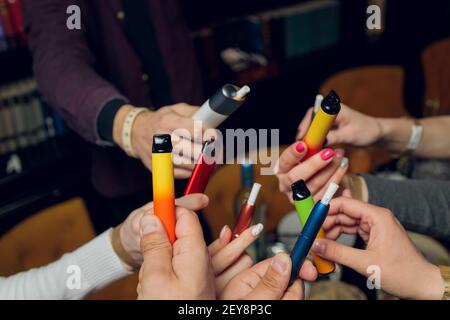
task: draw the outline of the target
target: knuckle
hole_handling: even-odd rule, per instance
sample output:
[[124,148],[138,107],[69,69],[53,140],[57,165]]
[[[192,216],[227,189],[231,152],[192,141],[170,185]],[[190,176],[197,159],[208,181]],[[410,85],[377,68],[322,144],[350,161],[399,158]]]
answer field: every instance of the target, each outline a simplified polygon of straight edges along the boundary
[[265,287],[274,292],[278,292],[281,290],[281,286],[279,280],[277,276],[274,272],[268,272],[262,279],[262,283]]
[[149,235],[141,240],[141,245],[143,253],[148,254],[150,254],[154,252],[159,252],[165,250],[170,250],[171,246],[168,240],[160,237],[159,236]]

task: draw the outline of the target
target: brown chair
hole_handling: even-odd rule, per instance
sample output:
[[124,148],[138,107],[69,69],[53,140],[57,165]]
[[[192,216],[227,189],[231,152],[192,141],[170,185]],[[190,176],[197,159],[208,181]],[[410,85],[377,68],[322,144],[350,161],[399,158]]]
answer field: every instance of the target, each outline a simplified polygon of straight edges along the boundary
[[[333,89],[339,94],[344,104],[345,104],[356,110],[372,116],[383,117],[400,117],[409,115],[405,108],[403,98],[403,89],[404,73],[402,68],[397,66],[366,66],[347,70],[337,73],[326,80],[320,88],[321,94],[326,94]],[[381,148],[375,147],[360,148],[350,147],[345,147],[350,159],[350,172],[368,172],[380,165],[388,162],[392,158],[387,151]]]
[[[76,198],[41,211],[28,218],[3,235],[0,239],[0,276],[8,276],[37,267],[43,266],[58,259],[65,253],[73,251],[95,237],[95,233],[89,218],[88,212],[82,200]],[[133,275],[122,280],[99,292],[92,295],[91,299],[136,299],[137,276]]]
[[450,114],[450,38],[446,38],[430,45],[425,49],[422,55],[422,59],[425,81],[425,105],[424,116],[446,115]]

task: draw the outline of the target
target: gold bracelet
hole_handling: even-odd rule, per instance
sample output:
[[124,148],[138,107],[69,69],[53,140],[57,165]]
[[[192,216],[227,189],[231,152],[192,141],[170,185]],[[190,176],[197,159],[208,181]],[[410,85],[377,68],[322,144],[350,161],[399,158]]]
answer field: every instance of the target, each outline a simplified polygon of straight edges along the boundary
[[442,278],[443,278],[445,287],[444,292],[442,299],[443,300],[450,300],[450,266],[439,266]]
[[113,249],[114,250],[116,254],[124,264],[128,266],[134,271],[138,270],[140,268],[140,264],[135,261],[128,253],[123,246],[123,245],[120,238],[120,232],[121,224],[112,229],[111,236],[111,241]]

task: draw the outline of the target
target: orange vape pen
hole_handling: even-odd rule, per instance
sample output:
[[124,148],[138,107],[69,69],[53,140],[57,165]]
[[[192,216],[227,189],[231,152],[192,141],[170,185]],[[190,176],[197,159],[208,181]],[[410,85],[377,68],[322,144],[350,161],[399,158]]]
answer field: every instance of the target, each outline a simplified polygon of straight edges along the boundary
[[152,172],[153,194],[154,214],[160,218],[167,232],[170,241],[173,245],[176,239],[175,232],[176,219],[175,212],[175,198],[174,177],[172,157],[172,144],[170,134],[157,134],[153,136],[152,159]]

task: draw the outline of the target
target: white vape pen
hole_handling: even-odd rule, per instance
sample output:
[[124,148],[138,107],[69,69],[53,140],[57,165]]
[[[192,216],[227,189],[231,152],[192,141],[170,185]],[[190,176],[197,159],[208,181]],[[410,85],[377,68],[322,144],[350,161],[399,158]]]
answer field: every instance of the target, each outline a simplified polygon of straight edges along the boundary
[[226,84],[201,106],[201,107],[193,116],[193,120],[200,121],[212,128],[216,128],[224,121],[245,102],[246,96],[250,91],[249,86],[244,86],[241,88],[230,84]]

